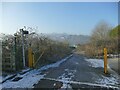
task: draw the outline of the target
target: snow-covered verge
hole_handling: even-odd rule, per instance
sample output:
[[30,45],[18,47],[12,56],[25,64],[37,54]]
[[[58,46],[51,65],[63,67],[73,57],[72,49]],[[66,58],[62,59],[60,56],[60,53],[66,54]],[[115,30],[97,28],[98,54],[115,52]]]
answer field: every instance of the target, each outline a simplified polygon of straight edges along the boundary
[[5,76],[0,76],[1,78],[0,83],[1,83],[12,77],[16,75],[17,74],[10,74],[12,75],[8,75],[4,77]]
[[[9,80],[2,84],[2,88],[32,88],[34,84],[35,84],[41,79],[44,77],[44,73],[43,75],[37,75],[37,71],[36,73],[30,72],[28,73],[23,77],[22,78],[21,80],[17,81],[15,81]],[[22,76],[17,76],[20,77]]]
[[57,67],[59,67],[60,64],[64,62],[68,59],[74,55],[72,54],[70,55],[64,59],[62,59],[62,60],[52,64],[46,65],[40,68],[39,71],[48,69],[52,67],[52,68]]
[[[102,75],[99,74],[99,77],[97,81],[95,82],[102,85],[104,85],[102,84],[109,86],[109,85],[112,86],[119,86],[119,81],[120,79],[118,75],[114,72],[115,73],[110,73],[110,75],[108,76],[100,74]],[[104,71],[104,61],[101,59],[85,59],[89,64],[89,66],[96,68],[103,68]],[[108,64],[108,68],[112,71],[110,67],[109,66]]]
[[90,63],[89,66],[97,68],[100,67],[104,68],[104,63],[102,59],[85,59],[86,61]]
[[14,77],[18,74],[23,74],[31,70],[29,69],[31,68],[28,68],[24,69],[17,73],[6,75],[8,76],[0,76],[0,83],[2,83],[6,81],[6,80],[10,80],[9,79]]
[[[18,74],[12,79],[8,80],[5,82],[1,84],[0,83],[0,87],[5,88],[33,88],[33,85],[39,82],[40,79],[45,78],[43,77],[47,74],[41,74],[42,71],[50,68],[59,67],[60,64],[64,62],[69,58],[73,55],[71,55],[67,57],[66,58],[59,61],[55,63],[47,65],[44,66],[39,69],[34,69],[26,73],[21,75],[22,74]],[[21,78],[21,79],[17,81],[13,81],[17,78]]]

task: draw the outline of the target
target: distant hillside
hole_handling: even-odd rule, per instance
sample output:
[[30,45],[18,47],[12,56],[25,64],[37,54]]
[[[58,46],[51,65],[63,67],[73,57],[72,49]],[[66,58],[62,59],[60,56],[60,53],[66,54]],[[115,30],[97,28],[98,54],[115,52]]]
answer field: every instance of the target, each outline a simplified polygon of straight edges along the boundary
[[89,40],[90,36],[84,35],[75,35],[63,34],[65,33],[61,34],[51,33],[53,34],[46,34],[47,37],[53,40],[58,41],[65,41],[69,42],[70,45],[79,44],[83,44],[88,43],[90,39]]

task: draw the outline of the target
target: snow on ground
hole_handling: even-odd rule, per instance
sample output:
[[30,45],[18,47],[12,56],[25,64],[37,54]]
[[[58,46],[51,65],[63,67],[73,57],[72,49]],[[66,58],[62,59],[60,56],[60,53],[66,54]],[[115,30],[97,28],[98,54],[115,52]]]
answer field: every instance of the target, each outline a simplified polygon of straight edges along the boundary
[[30,70],[30,68],[29,68],[22,70],[22,72],[25,72]]
[[[69,58],[73,55],[71,55],[69,56],[64,59],[62,59],[62,60],[52,64],[46,65],[42,67],[39,69],[35,69],[28,72],[22,75],[18,74],[16,75],[18,76],[14,76],[16,77],[10,80],[7,80],[7,81],[1,84],[0,85],[1,86],[3,87],[1,88],[33,88],[33,85],[39,82],[40,79],[44,78],[45,74],[40,74],[42,70],[45,70],[50,68],[59,67],[60,64],[64,62]],[[18,77],[23,78],[17,81],[11,81],[14,80],[16,78]],[[22,72],[25,71],[27,70],[23,70]]]
[[2,76],[0,76],[0,82],[2,82]]
[[[26,69],[20,71],[22,72],[20,72],[17,74],[18,73],[12,74],[10,74],[6,76],[0,76],[0,83],[4,82],[10,78],[16,76],[16,74],[18,76],[20,74],[30,71],[30,68],[26,68]],[[24,73],[23,75],[25,75]],[[21,76],[22,76],[22,75],[21,74]]]
[[101,59],[84,59],[91,64],[89,64],[89,65],[96,68],[101,67],[105,68],[104,67],[104,61]]
[[[0,82],[2,82],[2,76],[0,76]],[[2,85],[0,83],[0,90],[2,89]]]
[[[60,76],[59,75],[58,79],[62,80],[63,86],[61,87],[62,89],[69,88],[70,89],[71,88],[70,84],[68,84],[74,76],[74,75],[76,71],[77,70],[73,70],[65,69],[64,71],[66,72],[64,73]],[[66,81],[67,81],[67,82],[66,83]]]
[[[95,82],[101,84],[101,85],[105,84],[103,85],[113,85],[114,86],[119,84],[119,81],[120,79],[117,74],[111,73],[110,76],[105,76],[101,74],[97,81]],[[91,64],[88,64],[92,67],[99,68],[100,67],[104,68],[104,61],[101,59],[84,59]],[[110,69],[109,65],[108,68]]]
[[[16,75],[18,76],[14,76],[16,77],[10,80],[8,80],[2,84],[2,88],[32,88],[34,84],[38,82],[39,80],[43,78],[45,74],[41,75],[40,76],[40,71],[39,73],[37,69],[33,69],[35,70],[32,70],[22,75],[18,74]],[[13,80],[17,77],[19,77],[23,78],[17,81],[11,81]],[[24,71],[25,71],[25,70],[24,69]]]
[[15,75],[16,74],[10,74],[12,75],[8,75],[4,77],[5,76],[0,76],[2,78],[0,82],[0,83],[5,80]]
[[100,84],[103,84],[108,86],[112,85],[110,86],[118,86],[119,84],[119,78],[112,75],[109,77],[103,76],[102,74],[102,78],[99,78],[96,82]]
[[2,90],[2,85],[0,83],[0,90]]
[[74,55],[72,53],[71,55],[67,57],[64,59],[62,59],[62,60],[52,64],[46,65],[39,69],[39,71],[48,69],[52,67],[52,68],[59,67],[60,64],[64,62],[69,58]]
[[37,82],[45,76],[43,75],[36,75],[36,72],[35,74],[31,73],[28,75],[24,76],[21,80],[17,81],[6,81],[6,82],[2,84],[2,88],[33,88],[33,85],[37,83],[39,83]]

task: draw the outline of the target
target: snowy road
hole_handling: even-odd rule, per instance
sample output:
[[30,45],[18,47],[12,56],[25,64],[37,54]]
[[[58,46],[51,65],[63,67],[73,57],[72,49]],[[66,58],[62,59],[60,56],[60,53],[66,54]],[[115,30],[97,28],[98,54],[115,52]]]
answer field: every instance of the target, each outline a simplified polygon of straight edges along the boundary
[[[106,76],[103,72],[103,64],[104,66],[103,60],[95,59],[88,59],[83,56],[75,54],[73,54],[66,58],[53,64],[47,65],[39,69],[35,69],[28,72],[23,75],[19,75],[19,74],[14,78],[10,80],[8,80],[2,84],[2,88],[33,88],[33,89],[34,90],[34,88],[46,88],[46,89],[51,88],[51,89],[56,88],[55,90],[59,89],[61,88],[62,90],[66,88],[73,89],[71,90],[76,90],[76,88],[88,88],[88,89],[89,90],[89,88],[94,88],[100,90],[101,90],[101,88],[106,90],[107,89],[114,90],[119,90],[119,81],[120,79],[115,72],[111,71],[111,69],[109,69],[109,74],[107,75]],[[16,78],[20,80],[17,81],[15,80]]]
[[107,90],[111,89],[111,90],[118,87],[119,85],[119,78],[115,72],[114,73],[109,70],[109,74],[107,75],[106,75],[102,72],[104,72],[103,66],[104,66],[103,60],[95,59],[87,59],[84,57],[76,54],[72,54],[74,55],[68,60],[63,63],[58,67],[54,68],[51,68],[42,72],[42,73],[46,74],[43,79],[40,80],[39,83],[34,85],[35,88],[64,88],[62,89],[69,88],[73,89],[78,88],[92,88],[99,89],[97,88],[109,89]]

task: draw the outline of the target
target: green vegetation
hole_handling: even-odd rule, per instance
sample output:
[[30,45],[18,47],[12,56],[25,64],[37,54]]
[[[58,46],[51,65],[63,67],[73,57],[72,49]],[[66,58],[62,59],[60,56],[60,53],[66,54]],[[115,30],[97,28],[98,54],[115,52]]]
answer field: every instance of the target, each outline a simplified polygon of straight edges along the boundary
[[110,37],[113,38],[118,37],[118,36],[120,33],[119,34],[120,30],[120,25],[117,26],[110,31]]

